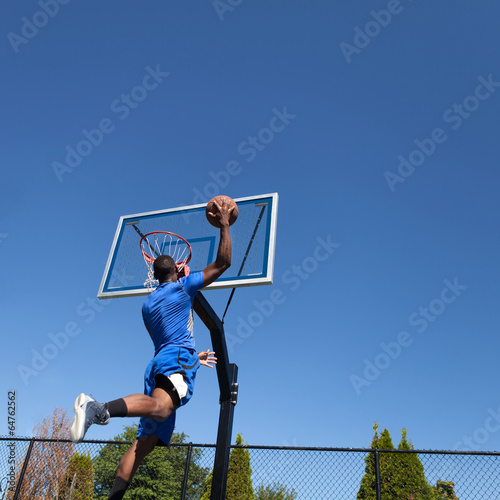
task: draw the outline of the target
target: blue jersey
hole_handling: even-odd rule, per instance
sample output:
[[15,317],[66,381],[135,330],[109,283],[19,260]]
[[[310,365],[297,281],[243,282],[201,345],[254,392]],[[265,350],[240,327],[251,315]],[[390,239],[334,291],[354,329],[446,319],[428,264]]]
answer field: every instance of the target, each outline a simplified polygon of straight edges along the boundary
[[193,328],[192,305],[195,294],[203,287],[203,272],[197,272],[174,282],[165,282],[152,292],[143,304],[142,311],[144,323],[148,328],[155,347],[155,355],[166,346],[184,347],[190,349],[196,349],[193,334]]

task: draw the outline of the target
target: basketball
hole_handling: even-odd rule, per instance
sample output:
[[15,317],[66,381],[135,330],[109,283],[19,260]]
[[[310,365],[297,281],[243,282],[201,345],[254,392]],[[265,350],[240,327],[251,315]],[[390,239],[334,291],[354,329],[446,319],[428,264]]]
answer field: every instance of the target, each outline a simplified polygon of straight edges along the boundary
[[238,216],[238,208],[235,202],[231,197],[220,195],[213,198],[207,203],[206,210],[206,217],[209,223],[213,226],[219,228],[221,227],[217,218],[215,215],[218,211],[217,205],[215,203],[215,199],[220,206],[224,203],[231,205],[229,207],[234,207],[230,215],[229,225],[233,225]]

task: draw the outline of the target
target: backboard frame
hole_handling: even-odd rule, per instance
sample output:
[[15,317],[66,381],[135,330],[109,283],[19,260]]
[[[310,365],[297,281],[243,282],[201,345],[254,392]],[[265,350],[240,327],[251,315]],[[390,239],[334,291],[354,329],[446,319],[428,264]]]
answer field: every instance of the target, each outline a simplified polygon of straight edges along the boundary
[[[223,276],[203,290],[265,285],[273,283],[277,228],[278,192],[261,195],[238,198],[234,200],[238,205],[250,204],[255,202],[255,206],[268,206],[266,217],[266,240],[265,238],[263,269],[261,275],[257,277],[247,276],[235,276],[227,278]],[[110,273],[113,269],[120,243],[127,225],[134,225],[136,221],[140,221],[144,219],[153,219],[167,214],[178,215],[185,214],[188,218],[190,213],[204,211],[207,203],[200,204],[128,215],[120,217],[114,236],[97,296],[100,299],[139,296],[148,295],[151,291],[146,288],[142,289],[136,286],[128,287],[124,286],[119,289],[110,289],[109,285],[111,277]],[[213,252],[213,243],[206,241],[210,247]],[[211,228],[218,234],[219,229]],[[205,219],[206,225],[210,223]],[[137,245],[139,255],[139,243]]]

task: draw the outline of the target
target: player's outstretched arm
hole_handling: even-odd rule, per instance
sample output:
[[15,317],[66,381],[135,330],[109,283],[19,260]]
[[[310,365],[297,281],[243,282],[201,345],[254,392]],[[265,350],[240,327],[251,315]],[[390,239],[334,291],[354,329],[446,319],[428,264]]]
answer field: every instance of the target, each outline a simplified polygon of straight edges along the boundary
[[212,283],[218,278],[230,267],[232,250],[231,239],[229,225],[230,216],[233,208],[224,198],[220,204],[216,201],[215,201],[218,211],[212,215],[216,216],[221,226],[220,229],[220,240],[216,260],[207,266],[203,271],[203,285],[204,287]]
[[208,367],[213,368],[213,365],[217,364],[217,358],[214,356],[216,352],[210,351],[208,348],[207,351],[203,351],[198,353],[199,358],[200,360],[200,364]]

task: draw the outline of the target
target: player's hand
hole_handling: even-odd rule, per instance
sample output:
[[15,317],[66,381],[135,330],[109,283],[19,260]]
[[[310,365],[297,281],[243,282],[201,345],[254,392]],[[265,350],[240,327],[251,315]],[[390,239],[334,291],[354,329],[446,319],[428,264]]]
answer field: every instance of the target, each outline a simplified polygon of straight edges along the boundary
[[206,366],[213,369],[213,365],[217,364],[217,358],[213,355],[215,355],[215,352],[211,352],[208,348],[207,351],[203,351],[198,353],[199,358],[200,360],[200,364]]
[[231,205],[225,197],[220,197],[221,202],[220,204],[216,198],[214,201],[214,203],[217,208],[217,212],[210,212],[210,214],[218,219],[219,223],[223,226],[229,226],[230,217],[233,210],[234,210],[234,206]]

